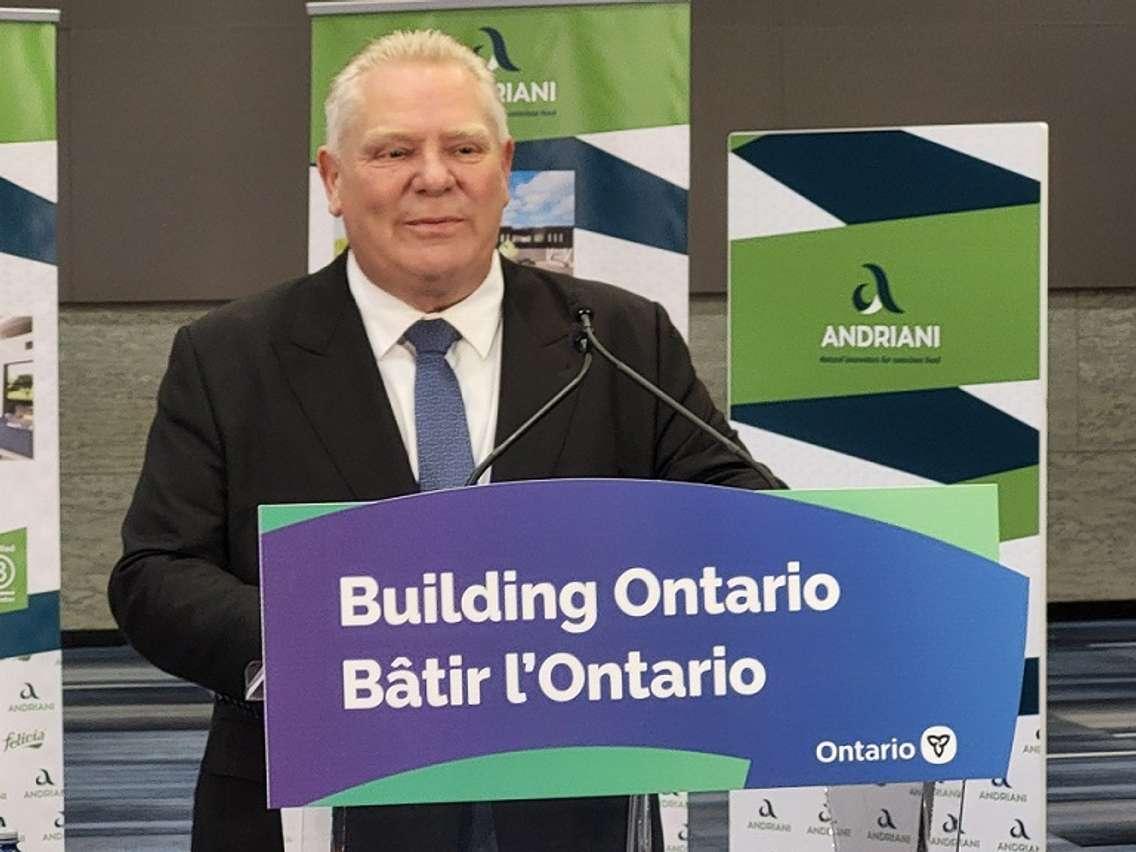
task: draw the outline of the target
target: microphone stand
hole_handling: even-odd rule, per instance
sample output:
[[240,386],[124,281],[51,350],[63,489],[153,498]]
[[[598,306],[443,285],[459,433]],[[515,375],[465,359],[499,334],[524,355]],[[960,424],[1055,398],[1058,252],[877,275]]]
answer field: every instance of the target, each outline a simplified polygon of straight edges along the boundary
[[587,346],[587,340],[579,336],[574,343],[575,347],[584,354],[582,366],[574,378],[552,397],[499,445],[475,468],[466,482],[466,486],[474,485],[499,457],[503,454],[538,422],[558,405],[583,381],[593,362],[593,357]]
[[744,447],[730,439],[618,358],[605,347],[595,335],[592,320],[593,312],[588,307],[578,307],[576,313],[588,344],[618,371],[665,404],[731,452],[763,478],[770,488],[782,488],[786,486],[769,469],[755,460]]

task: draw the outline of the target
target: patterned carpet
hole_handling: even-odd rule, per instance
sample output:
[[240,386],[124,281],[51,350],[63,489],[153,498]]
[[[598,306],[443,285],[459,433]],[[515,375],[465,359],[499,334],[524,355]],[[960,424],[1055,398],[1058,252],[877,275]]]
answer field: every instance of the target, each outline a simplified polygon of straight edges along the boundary
[[[210,705],[208,693],[155,670],[126,647],[66,649],[64,653],[65,768],[67,791],[67,849],[71,852],[177,852],[189,849],[190,808],[194,781],[203,746]],[[1136,852],[1136,620],[1058,623],[1050,626],[1048,686],[1049,725],[1048,748],[1049,851],[1059,852],[1090,848],[1096,852]],[[691,852],[725,852],[725,796],[706,794],[691,798]]]

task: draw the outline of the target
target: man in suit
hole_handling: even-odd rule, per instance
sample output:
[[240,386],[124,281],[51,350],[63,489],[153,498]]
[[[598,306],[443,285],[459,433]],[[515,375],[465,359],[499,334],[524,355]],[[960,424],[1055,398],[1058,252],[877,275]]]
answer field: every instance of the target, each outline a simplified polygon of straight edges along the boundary
[[[243,703],[246,665],[260,658],[256,508],[259,504],[383,499],[456,482],[558,390],[578,369],[576,306],[593,308],[597,332],[619,356],[724,433],[730,428],[695,375],[684,343],[659,306],[613,287],[513,265],[495,253],[513,148],[492,75],[474,54],[439,32],[393,34],[372,44],[339,75],[327,100],[328,143],[317,156],[331,211],[343,217],[351,248],[323,270],[224,307],[178,331],[161,388],[140,480],[123,527],[124,552],[108,588],[113,613],[132,644],[157,666],[213,690],[217,698],[195,798],[193,845],[195,851],[281,849],[280,818],[265,808],[263,728],[256,706]],[[494,481],[579,476],[662,478],[760,488],[780,486],[776,478],[747,465],[605,364],[598,362],[579,389],[492,466]],[[626,797],[499,803],[491,809],[456,805],[386,807],[359,815],[359,828],[383,839],[380,849],[524,852],[623,850],[627,821]]]

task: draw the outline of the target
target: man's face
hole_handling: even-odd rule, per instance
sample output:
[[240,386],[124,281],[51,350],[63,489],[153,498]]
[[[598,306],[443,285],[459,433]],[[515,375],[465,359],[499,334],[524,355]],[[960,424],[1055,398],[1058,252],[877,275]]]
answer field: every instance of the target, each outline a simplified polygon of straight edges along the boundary
[[404,288],[421,288],[423,296],[460,292],[460,299],[480,283],[487,271],[508,196],[508,179],[513,153],[513,140],[499,141],[494,133],[474,76],[456,64],[414,62],[382,65],[360,79],[361,100],[336,154],[320,149],[319,165],[333,215],[342,215],[349,242],[363,271],[376,283],[405,298]]

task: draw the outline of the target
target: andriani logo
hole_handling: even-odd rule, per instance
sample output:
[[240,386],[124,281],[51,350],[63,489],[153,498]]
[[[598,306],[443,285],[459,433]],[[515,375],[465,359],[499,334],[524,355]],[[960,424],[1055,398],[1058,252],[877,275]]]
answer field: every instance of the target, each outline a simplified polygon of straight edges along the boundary
[[[519,72],[521,69],[514,64],[509,57],[504,39],[500,32],[494,28],[481,26],[480,31],[487,35],[491,43],[491,53],[487,60],[488,68],[493,71],[503,68],[509,71]],[[483,45],[477,45],[473,49],[478,55],[482,55]]]
[[[506,105],[525,103],[556,103],[558,96],[556,79],[536,80],[516,80],[507,78],[496,83],[502,100]],[[484,42],[473,45],[474,52],[486,59],[488,68],[494,72],[510,72],[518,75],[522,69],[513,61],[504,37],[498,29],[491,27],[482,27],[478,30],[489,39],[488,51]]]
[[886,274],[882,268],[873,263],[867,263],[862,266],[871,273],[875,280],[875,294],[871,301],[865,300],[864,293],[870,285],[864,282],[855,288],[852,298],[853,304],[857,311],[864,315],[873,315],[882,308],[896,314],[902,314],[903,310],[897,305],[891,295],[889,285]]
[[[826,326],[820,344],[822,348],[838,349],[849,348],[924,349],[939,349],[941,344],[941,326],[937,324],[918,325],[877,323],[872,325],[862,324],[831,324]],[[906,312],[896,303],[886,272],[879,264],[866,263],[861,266],[871,274],[873,281],[859,283],[853,290],[851,300],[853,308],[863,316],[871,316],[885,309],[888,314],[901,315]]]
[[38,694],[35,686],[30,682],[24,682],[23,687],[18,691],[19,701],[8,705],[8,711],[12,713],[23,712],[46,711],[53,710],[55,706],[53,701],[43,701]]

